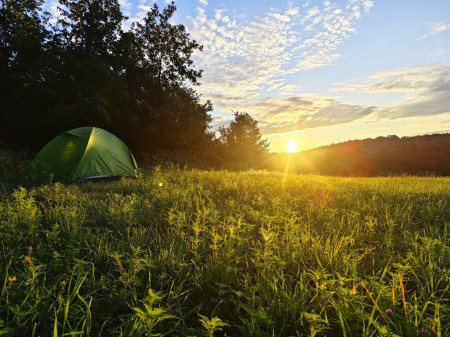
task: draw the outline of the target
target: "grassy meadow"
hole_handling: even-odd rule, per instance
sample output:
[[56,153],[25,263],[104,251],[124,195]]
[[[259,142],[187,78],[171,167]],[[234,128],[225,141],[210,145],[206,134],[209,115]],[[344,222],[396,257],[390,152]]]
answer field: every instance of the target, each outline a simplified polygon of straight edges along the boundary
[[424,177],[344,178],[248,171],[241,173],[157,168],[143,172],[140,179],[73,185],[52,184],[23,188],[0,182],[0,336],[328,336],[450,336],[450,251],[448,227],[450,220],[450,178]]

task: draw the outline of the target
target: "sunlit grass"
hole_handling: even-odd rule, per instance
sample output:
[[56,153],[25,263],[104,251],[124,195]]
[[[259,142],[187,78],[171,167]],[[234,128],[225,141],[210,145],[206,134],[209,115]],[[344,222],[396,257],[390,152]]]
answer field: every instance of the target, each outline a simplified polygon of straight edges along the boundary
[[450,179],[406,177],[388,178],[335,178],[315,176],[298,176],[261,172],[192,171],[155,169],[147,172],[138,180],[68,186],[55,184],[0,194],[1,286],[0,311],[0,334],[15,336],[141,336],[161,333],[170,336],[305,336],[444,336],[450,333],[449,277],[450,257],[448,226],[450,219]]

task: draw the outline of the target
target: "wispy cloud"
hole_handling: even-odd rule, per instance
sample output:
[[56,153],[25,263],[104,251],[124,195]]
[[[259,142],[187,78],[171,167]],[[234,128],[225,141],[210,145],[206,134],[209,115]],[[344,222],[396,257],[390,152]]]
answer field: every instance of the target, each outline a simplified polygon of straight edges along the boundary
[[307,94],[285,98],[273,97],[256,97],[250,101],[243,101],[236,97],[225,103],[227,110],[250,112],[258,121],[262,131],[265,135],[269,135],[326,127],[359,121],[361,123],[376,123],[383,121],[405,118],[433,116],[450,114],[450,71],[450,65],[431,65],[419,67],[405,67],[387,71],[379,72],[358,83],[347,84],[339,82],[339,87],[333,90],[338,91],[357,91],[382,94],[392,92],[403,92],[407,94],[405,99],[391,104],[375,106],[352,104],[345,103],[335,97],[329,97],[321,95]]
[[198,14],[196,18],[191,19],[190,31],[193,37],[204,45],[204,52],[198,56],[197,65],[204,70],[203,87],[207,92],[209,88],[219,94],[233,96],[241,96],[257,90],[268,80],[278,75],[283,64],[288,61],[291,55],[285,48],[295,41],[295,36],[290,32],[288,19],[295,15],[295,11],[287,11],[281,14],[274,12],[269,13],[266,17],[255,20],[246,24],[238,23],[239,18],[232,16],[228,16],[226,11],[216,11],[213,18],[207,17],[203,8],[197,8]]
[[410,67],[404,67],[392,70],[379,72],[358,83],[336,83],[334,87],[330,91],[334,92],[347,91],[361,91],[369,93],[382,93],[393,92],[416,93],[423,92],[428,94],[434,92],[444,90],[450,90],[450,84],[447,82],[450,75],[450,65],[445,64],[439,65],[420,66]]
[[258,120],[261,131],[265,134],[282,133],[346,123],[365,117],[372,113],[375,109],[375,107],[347,104],[341,102],[334,98],[315,95],[307,95],[299,97],[278,98],[276,97],[261,97],[255,101],[249,102],[234,103],[228,106],[229,109],[235,111],[248,111]]
[[200,89],[207,99],[211,93],[234,97],[264,90],[279,90],[280,94],[296,94],[296,88],[281,78],[287,74],[312,69],[332,64],[340,57],[338,49],[350,35],[355,32],[355,22],[374,5],[372,1],[350,0],[345,4],[333,4],[327,1],[312,8],[291,6],[284,8],[272,8],[263,16],[250,19],[230,14],[224,5],[209,16],[202,5],[197,8],[197,16],[190,19],[188,26],[190,34],[205,47],[203,53],[197,55],[196,65],[205,70]]
[[354,27],[355,22],[362,17],[362,12],[367,13],[373,5],[373,1],[362,1],[354,0],[348,2],[347,6],[341,8],[337,5],[327,1],[323,3],[325,7],[320,10],[317,6],[308,11],[306,15],[301,20],[301,24],[306,25],[305,31],[316,31],[315,35],[305,40],[301,45],[293,50],[300,52],[296,67],[290,71],[295,72],[313,69],[325,66],[333,63],[341,56],[338,52],[338,49],[349,36],[357,30]]
[[132,14],[131,9],[132,11],[132,3],[128,0],[119,0],[120,7],[122,12],[125,16],[130,17]]
[[441,22],[429,22],[425,25],[427,25],[427,33],[419,37],[418,40],[422,40],[427,38],[433,35],[435,35],[444,31],[450,29],[450,22],[449,24]]
[[450,113],[450,83],[448,79],[450,78],[450,65],[437,65],[425,67],[410,67],[398,69],[396,78],[389,72],[379,74],[378,82],[371,86],[369,90],[378,91],[400,91],[409,92],[409,95],[401,102],[392,107],[387,106],[381,108],[379,114],[381,118],[387,118],[392,119],[397,118],[417,116],[430,116]]

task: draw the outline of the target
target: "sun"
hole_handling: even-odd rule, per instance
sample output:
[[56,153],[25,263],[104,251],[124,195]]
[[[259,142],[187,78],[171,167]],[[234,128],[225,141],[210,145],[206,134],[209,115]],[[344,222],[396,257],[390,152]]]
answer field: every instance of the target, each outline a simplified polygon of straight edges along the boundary
[[286,142],[286,146],[288,153],[293,153],[297,152],[298,145],[297,141],[293,140],[290,140]]

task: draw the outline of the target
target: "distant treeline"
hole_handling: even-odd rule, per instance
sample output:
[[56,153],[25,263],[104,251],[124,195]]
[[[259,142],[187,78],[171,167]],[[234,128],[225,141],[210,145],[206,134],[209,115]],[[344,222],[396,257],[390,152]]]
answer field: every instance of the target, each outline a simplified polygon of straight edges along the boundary
[[272,155],[267,167],[275,170],[292,173],[317,174],[341,176],[382,176],[407,174],[414,175],[450,175],[450,134],[438,134],[400,138],[396,136],[380,137],[373,139],[355,140],[327,146],[295,154],[276,154]]

